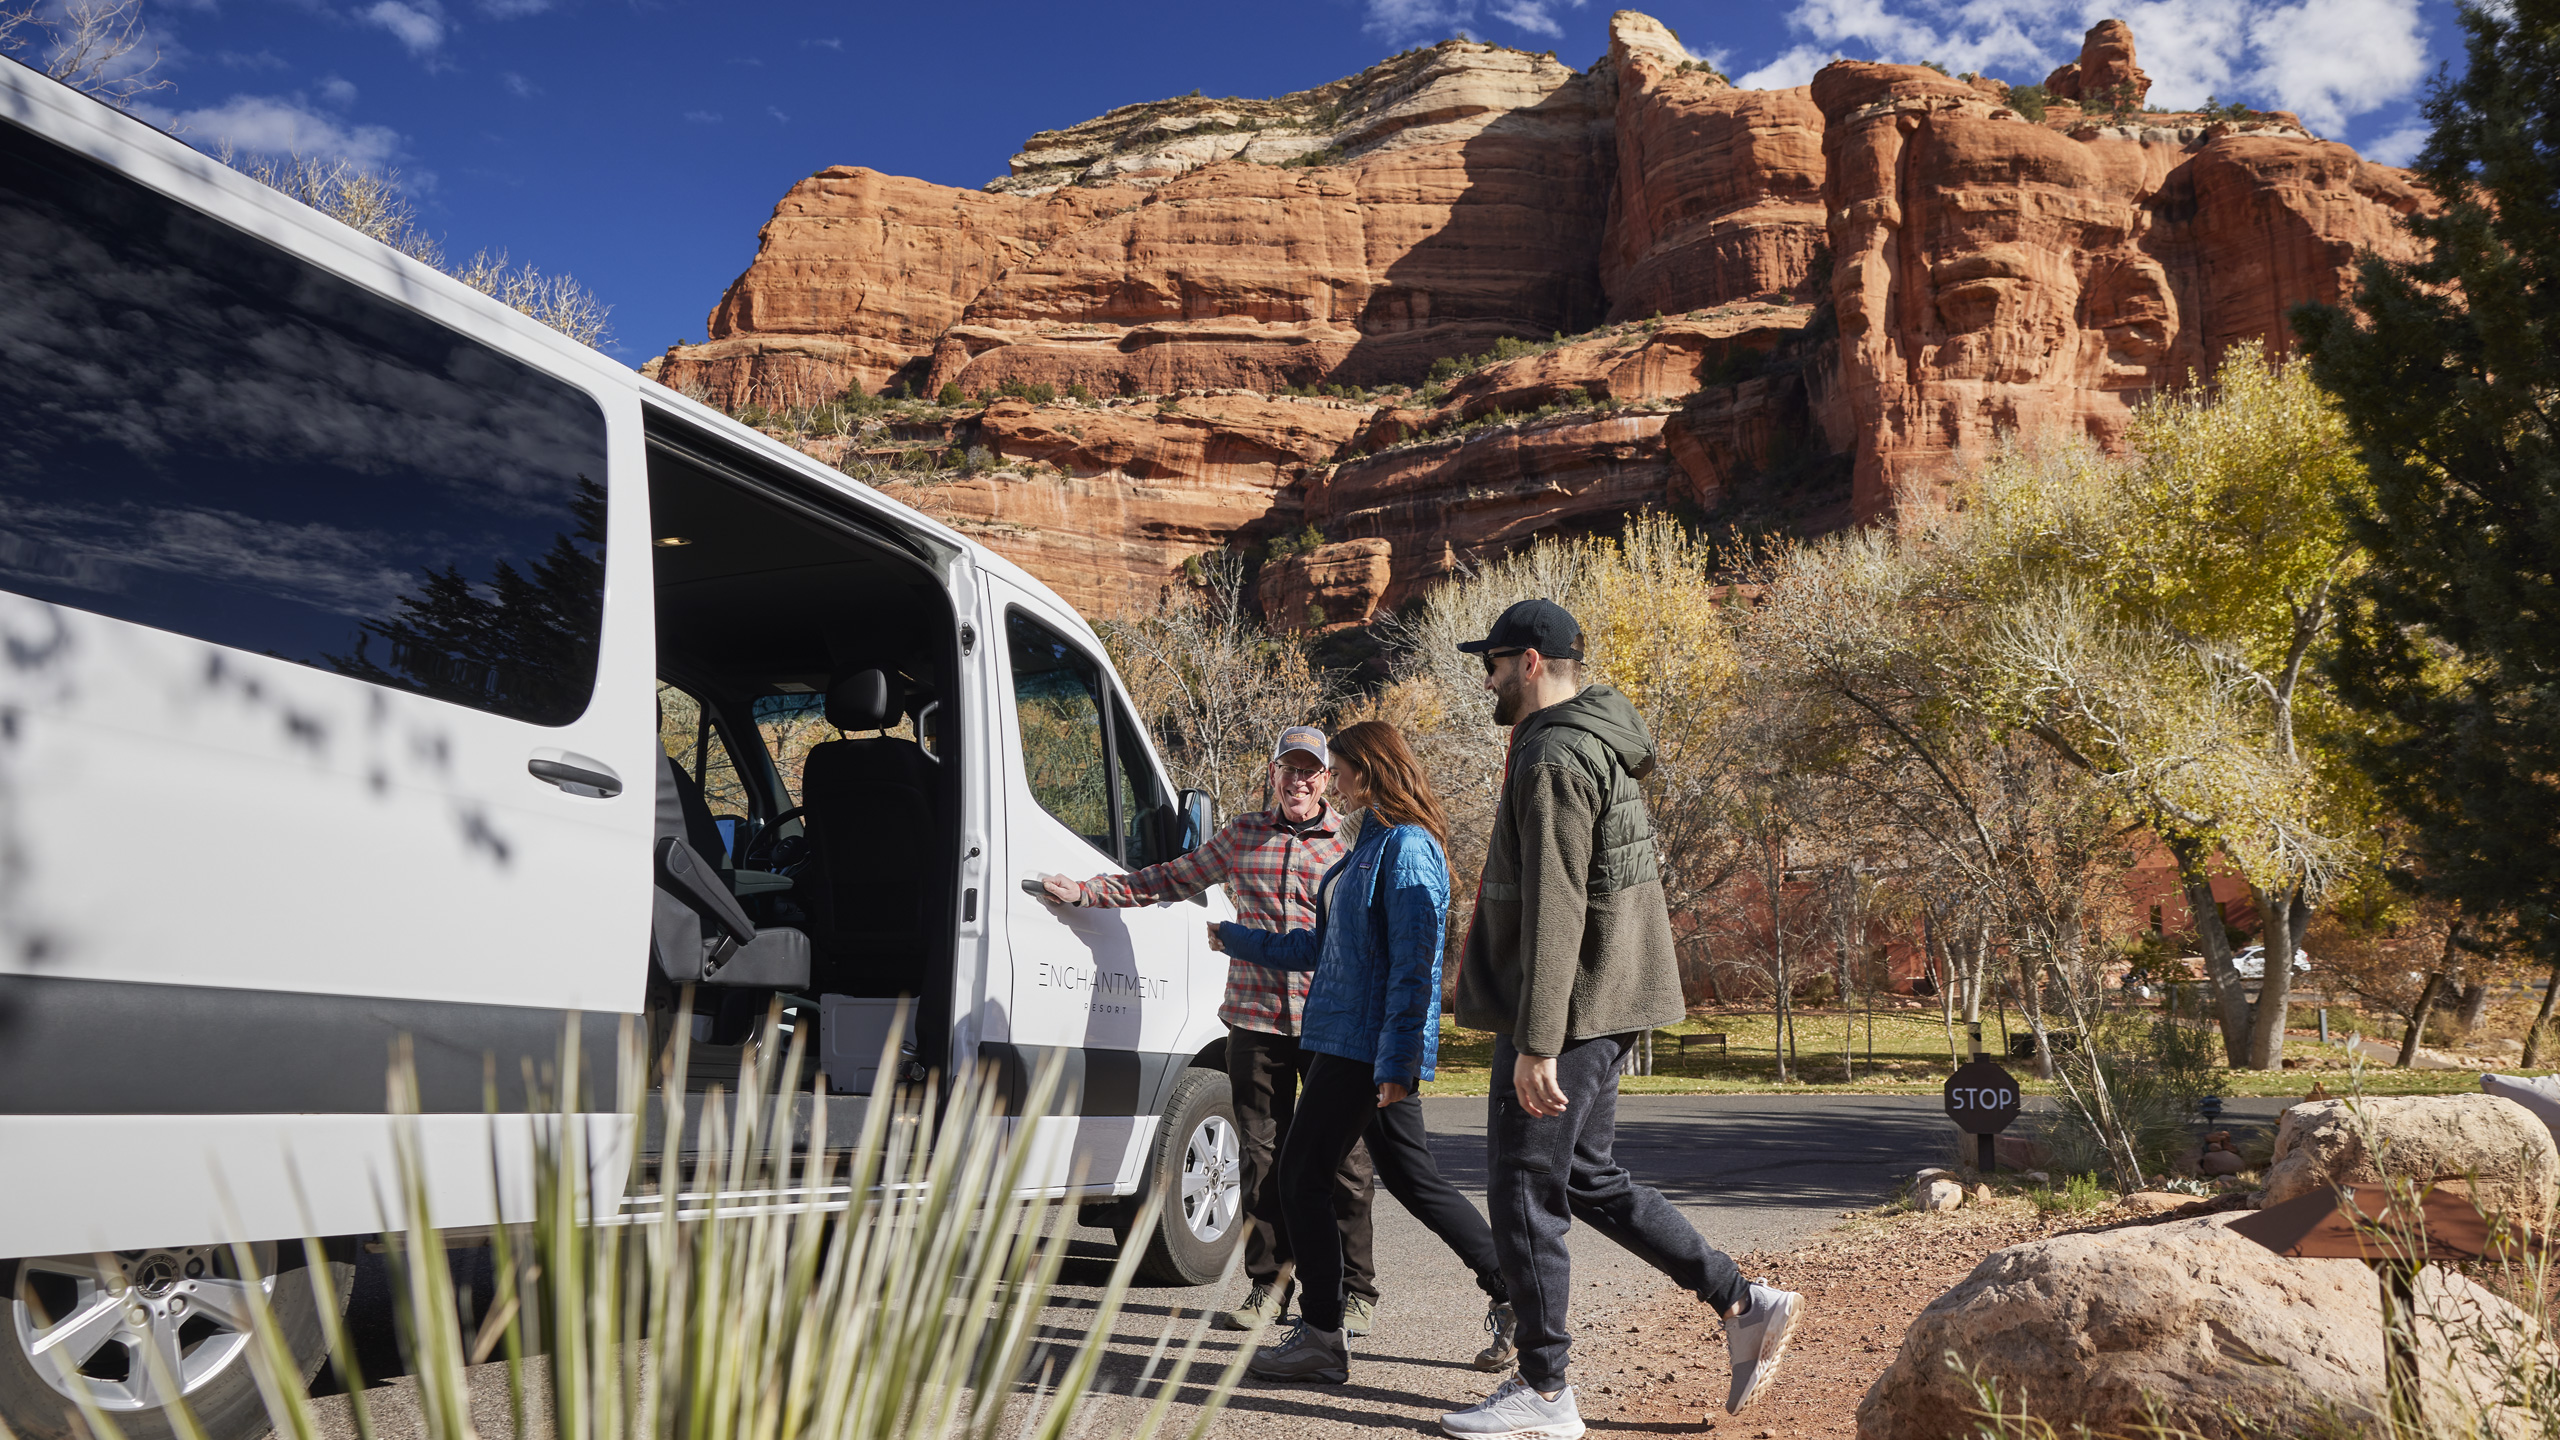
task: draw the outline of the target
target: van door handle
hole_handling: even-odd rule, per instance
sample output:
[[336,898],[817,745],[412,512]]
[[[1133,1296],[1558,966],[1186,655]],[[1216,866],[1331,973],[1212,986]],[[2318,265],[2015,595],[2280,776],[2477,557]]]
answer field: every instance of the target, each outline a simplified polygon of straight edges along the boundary
[[612,798],[622,793],[623,785],[617,774],[602,762],[573,752],[544,748],[534,752],[527,765],[530,774],[571,794],[594,798]]

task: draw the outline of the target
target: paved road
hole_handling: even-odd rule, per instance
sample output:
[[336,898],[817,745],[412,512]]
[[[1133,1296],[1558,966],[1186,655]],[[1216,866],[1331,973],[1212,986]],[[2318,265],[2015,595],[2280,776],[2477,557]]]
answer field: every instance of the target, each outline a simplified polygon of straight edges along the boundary
[[[1714,1244],[1731,1252],[1776,1251],[1890,1195],[1899,1173],[1956,1159],[1956,1137],[1935,1096],[1630,1096],[1622,1098],[1618,1150],[1625,1165],[1676,1203]],[[1483,1340],[1484,1300],[1456,1259],[1381,1191],[1376,1255],[1384,1294],[1379,1331],[1354,1347],[1353,1379],[1347,1386],[1276,1386],[1247,1381],[1215,1429],[1220,1437],[1305,1439],[1376,1430],[1435,1433],[1441,1411],[1473,1401],[1495,1382],[1467,1366]],[[1239,1280],[1219,1295],[1203,1290],[1151,1289],[1134,1291],[1112,1336],[1103,1376],[1125,1390],[1169,1320],[1187,1325],[1204,1303],[1234,1304],[1245,1288]],[[1606,1241],[1576,1231],[1576,1326],[1604,1325],[1613,1310],[1672,1293],[1667,1281]],[[1483,1099],[1433,1098],[1423,1102],[1442,1172],[1481,1205],[1484,1191]],[[1047,1333],[1060,1348],[1087,1343],[1090,1307],[1108,1273],[1113,1252],[1107,1232],[1082,1231]],[[1124,1394],[1103,1403],[1090,1433],[1123,1434],[1144,1405]],[[2234,1100],[2225,1122],[2269,1124],[2284,1101]],[[1216,1334],[1204,1349],[1209,1378],[1232,1357],[1236,1337]],[[378,1409],[401,1410],[405,1380],[375,1392]],[[342,1400],[328,1407],[338,1433],[347,1433]],[[1205,1392],[1188,1383],[1179,1397],[1185,1409]],[[1687,1358],[1721,1371],[1721,1356]],[[490,1416],[505,1433],[502,1398]]]

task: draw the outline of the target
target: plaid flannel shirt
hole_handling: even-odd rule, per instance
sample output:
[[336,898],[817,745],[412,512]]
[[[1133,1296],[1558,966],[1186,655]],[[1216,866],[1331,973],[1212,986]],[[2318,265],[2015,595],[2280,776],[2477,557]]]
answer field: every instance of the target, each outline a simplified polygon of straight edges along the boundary
[[[1090,907],[1121,908],[1189,899],[1220,883],[1227,884],[1239,925],[1279,933],[1315,926],[1318,891],[1324,873],[1350,849],[1340,817],[1328,806],[1315,820],[1293,827],[1274,810],[1238,816],[1197,849],[1163,863],[1126,874],[1099,876],[1082,882],[1080,902]],[[1230,957],[1228,980],[1218,1018],[1229,1027],[1286,1035],[1298,1034],[1313,972],[1289,972]]]

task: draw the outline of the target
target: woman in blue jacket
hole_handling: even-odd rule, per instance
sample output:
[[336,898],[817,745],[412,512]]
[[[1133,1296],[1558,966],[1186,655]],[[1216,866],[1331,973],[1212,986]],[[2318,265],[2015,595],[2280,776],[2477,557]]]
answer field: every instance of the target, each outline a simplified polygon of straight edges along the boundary
[[1513,1363],[1512,1315],[1486,1220],[1436,1171],[1416,1090],[1435,1070],[1450,878],[1445,853],[1447,818],[1417,760],[1392,724],[1368,720],[1347,727],[1332,739],[1334,801],[1343,809],[1366,809],[1354,849],[1328,871],[1319,889],[1316,929],[1274,934],[1229,923],[1210,925],[1211,947],[1242,959],[1278,968],[1314,971],[1299,1042],[1313,1056],[1278,1165],[1280,1203],[1300,1283],[1300,1323],[1280,1342],[1257,1351],[1248,1369],[1257,1377],[1342,1382],[1348,1379],[1341,1240],[1333,1212],[1330,1176],[1365,1136],[1380,1183],[1466,1262],[1489,1297],[1487,1324],[1495,1338],[1475,1363],[1494,1371]]

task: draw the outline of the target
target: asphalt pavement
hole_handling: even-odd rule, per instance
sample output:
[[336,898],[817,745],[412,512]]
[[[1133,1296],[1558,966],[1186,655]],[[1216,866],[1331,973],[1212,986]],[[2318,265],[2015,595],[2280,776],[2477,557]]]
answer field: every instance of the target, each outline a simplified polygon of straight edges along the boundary
[[[1957,1136],[1935,1096],[1727,1096],[1622,1096],[1617,1147],[1622,1164],[1680,1208],[1714,1246],[1734,1253],[1777,1252],[1892,1194],[1900,1175],[1957,1159]],[[1468,1365],[1484,1341],[1485,1300],[1456,1258],[1381,1190],[1377,1200],[1376,1259],[1383,1294],[1377,1332],[1353,1345],[1352,1379],[1344,1386],[1243,1384],[1211,1432],[1219,1437],[1308,1439],[1376,1430],[1436,1433],[1439,1414],[1477,1399],[1499,1380]],[[1096,1404],[1087,1434],[1126,1434],[1158,1391],[1129,1392],[1169,1323],[1185,1338],[1204,1305],[1237,1304],[1246,1287],[1240,1278],[1223,1288],[1133,1290],[1106,1343],[1103,1383],[1117,1392]],[[1607,1325],[1615,1313],[1675,1293],[1667,1280],[1605,1240],[1577,1228],[1573,1238],[1576,1330]],[[1058,1356],[1092,1341],[1091,1310],[1115,1255],[1108,1232],[1080,1230],[1043,1337]],[[1449,1097],[1423,1101],[1441,1171],[1481,1207],[1485,1190],[1484,1099]],[[1175,1437],[1185,1433],[1208,1382],[1232,1358],[1239,1336],[1213,1332],[1196,1371],[1177,1391]],[[407,1434],[408,1380],[396,1379],[369,1392],[381,1434]],[[475,1399],[487,1400],[484,1433],[506,1434],[502,1375],[474,1373]],[[352,1438],[344,1400],[320,1402],[325,1434]],[[2246,1123],[2284,1102],[2233,1101],[2229,1119]],[[1722,1373],[1721,1355],[1679,1357]],[[353,1321],[366,1328],[364,1294]]]

